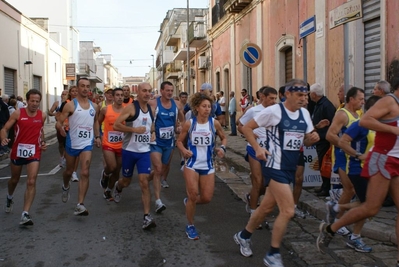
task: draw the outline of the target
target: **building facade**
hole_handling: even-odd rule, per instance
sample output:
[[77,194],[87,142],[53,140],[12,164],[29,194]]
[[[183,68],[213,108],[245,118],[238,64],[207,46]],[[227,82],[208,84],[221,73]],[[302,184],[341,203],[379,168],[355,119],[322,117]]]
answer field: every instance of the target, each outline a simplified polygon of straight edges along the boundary
[[[399,42],[397,38],[386,38],[397,35],[399,25],[394,14],[399,11],[399,2],[386,0],[354,0],[347,3],[342,0],[210,0],[211,22],[212,26],[209,32],[211,51],[211,63],[212,81],[218,89],[225,90],[227,96],[230,89],[238,93],[243,88],[247,88],[252,80],[252,95],[263,85],[269,85],[278,88],[293,78],[306,79],[309,84],[320,83],[325,89],[325,95],[334,102],[338,104],[337,93],[339,88],[344,82],[346,77],[349,84],[365,89],[367,96],[371,94],[375,82],[382,79],[389,80],[393,77],[399,75],[398,68]],[[258,66],[251,69],[251,76],[241,60],[240,55],[241,48],[248,43],[258,44],[262,51],[262,61]],[[352,11],[361,11],[362,18],[335,27],[331,25],[341,16],[345,17],[344,5],[350,5]],[[315,17],[315,32],[302,39],[299,36],[300,24],[311,17]],[[346,47],[347,54],[343,55]],[[306,51],[303,43],[306,42]]]

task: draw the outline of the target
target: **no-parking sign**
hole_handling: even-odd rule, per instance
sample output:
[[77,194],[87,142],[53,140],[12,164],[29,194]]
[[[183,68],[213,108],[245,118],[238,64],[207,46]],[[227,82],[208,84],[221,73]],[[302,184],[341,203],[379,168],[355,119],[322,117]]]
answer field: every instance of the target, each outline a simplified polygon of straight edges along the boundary
[[240,58],[242,63],[248,67],[251,68],[255,67],[259,65],[262,59],[262,52],[259,46],[253,43],[248,43],[244,45],[243,45],[240,51]]

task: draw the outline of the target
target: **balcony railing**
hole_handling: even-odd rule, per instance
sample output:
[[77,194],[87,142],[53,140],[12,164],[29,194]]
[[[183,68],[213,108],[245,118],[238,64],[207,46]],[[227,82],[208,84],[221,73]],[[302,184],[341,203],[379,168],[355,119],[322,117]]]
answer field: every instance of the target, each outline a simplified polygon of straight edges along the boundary
[[190,24],[189,29],[188,35],[190,46],[199,47],[200,47],[206,44],[206,38],[207,36],[206,31],[206,27],[205,23],[201,21],[202,22],[195,21]]
[[225,13],[224,4],[228,1],[226,0],[220,0],[219,3],[215,4],[212,8],[212,26],[216,25],[217,23],[218,22],[224,17]]

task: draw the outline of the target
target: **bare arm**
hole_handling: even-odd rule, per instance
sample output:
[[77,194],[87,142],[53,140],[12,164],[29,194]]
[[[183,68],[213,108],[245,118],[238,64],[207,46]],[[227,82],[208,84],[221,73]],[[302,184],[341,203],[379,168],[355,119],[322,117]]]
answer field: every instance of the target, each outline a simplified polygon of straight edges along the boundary
[[261,148],[257,141],[256,142],[255,136],[252,131],[260,126],[254,121],[256,120],[252,119],[242,127],[242,132],[247,140],[254,149],[256,153],[256,156],[258,159],[266,161],[266,155],[270,155],[270,152],[263,148]]
[[47,114],[50,116],[55,116],[56,112],[55,114],[55,111],[57,108],[59,104],[59,101],[55,101],[52,106],[48,111]]
[[348,117],[344,111],[338,111],[332,121],[331,125],[328,130],[326,135],[326,139],[333,145],[339,147],[338,142],[339,144],[339,139],[338,135],[342,128],[342,127],[346,125],[348,121]]
[[215,120],[214,123],[216,131],[216,133],[219,137],[221,140],[221,147],[216,149],[216,154],[217,152],[218,157],[222,158],[225,156],[227,141],[226,137],[222,128],[220,122]]
[[94,108],[96,112],[95,111],[94,123],[93,128],[94,126],[94,133],[95,137],[94,141],[97,147],[99,147],[101,146],[100,129],[100,125],[98,120],[100,109],[98,105],[97,104],[93,103]]
[[121,114],[116,120],[113,126],[114,130],[122,132],[128,132],[137,133],[141,134],[146,132],[146,127],[145,126],[135,127],[129,127],[122,123],[131,116],[132,118],[135,114],[135,110],[134,105],[129,105],[124,108],[123,109]]
[[56,128],[60,133],[61,135],[65,137],[66,135],[66,133],[63,126],[63,122],[71,115],[73,114],[74,110],[74,103],[75,102],[71,101],[64,106],[62,113],[59,114],[56,124]]
[[98,121],[100,125],[102,124],[104,120],[106,115],[106,111],[107,107],[103,107],[103,109],[102,107],[99,113],[98,120]]
[[317,132],[313,132],[306,134],[304,140],[304,145],[306,146],[310,146],[319,141],[320,139],[320,138]]
[[188,132],[191,126],[191,121],[189,120],[185,122],[182,128],[182,130],[176,143],[176,144],[178,148],[182,153],[185,158],[188,158],[192,156],[192,152],[185,148],[183,143],[184,143],[188,134]]
[[390,114],[397,109],[397,103],[393,98],[388,96],[383,98],[379,100],[364,114],[360,120],[359,125],[361,126],[375,131],[391,133],[399,136],[399,128],[395,126],[388,125],[379,121],[381,119],[395,118],[398,114]]

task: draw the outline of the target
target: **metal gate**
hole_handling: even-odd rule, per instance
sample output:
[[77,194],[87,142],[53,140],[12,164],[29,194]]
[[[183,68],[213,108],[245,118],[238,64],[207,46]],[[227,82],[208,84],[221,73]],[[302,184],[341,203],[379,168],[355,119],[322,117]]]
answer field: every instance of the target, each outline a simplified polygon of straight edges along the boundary
[[10,96],[10,95],[15,94],[15,70],[10,69],[8,68],[4,68],[4,93]]
[[363,0],[363,12],[364,34],[364,84],[367,98],[372,94],[375,83],[381,80],[381,37],[380,33],[381,29],[380,24],[380,0]]
[[33,78],[33,88],[38,90],[41,91],[41,76],[38,76],[34,75]]

